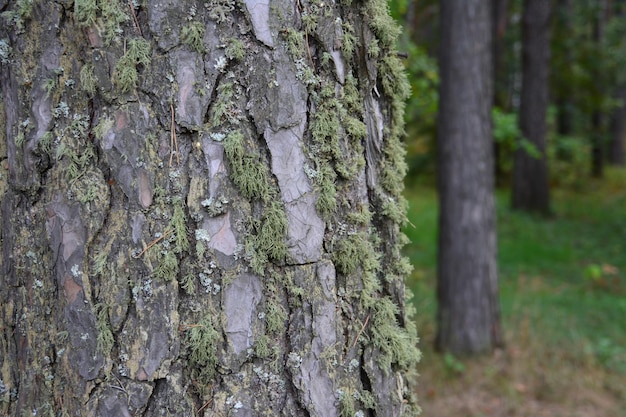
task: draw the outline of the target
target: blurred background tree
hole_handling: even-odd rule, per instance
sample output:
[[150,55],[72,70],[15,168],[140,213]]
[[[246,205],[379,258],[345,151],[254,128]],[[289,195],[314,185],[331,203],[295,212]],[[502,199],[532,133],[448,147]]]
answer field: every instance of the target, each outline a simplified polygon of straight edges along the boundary
[[624,238],[626,197],[625,143],[626,127],[626,0],[544,0],[551,5],[547,105],[545,109],[545,153],[551,209],[548,217],[510,210],[515,153],[522,150],[531,157],[541,157],[541,149],[523,138],[520,122],[522,99],[522,21],[525,0],[491,0],[493,39],[493,81],[492,132],[498,225],[498,263],[503,330],[507,344],[498,354],[470,362],[449,353],[436,357],[428,350],[437,333],[436,310],[438,217],[440,209],[436,187],[438,164],[436,160],[439,72],[437,58],[441,20],[439,0],[390,0],[391,14],[405,26],[398,50],[408,53],[405,62],[413,92],[406,111],[409,172],[406,195],[410,205],[406,233],[413,242],[407,249],[415,268],[409,285],[413,287],[420,312],[417,318],[426,358],[420,369],[423,385],[419,393],[426,414],[441,415],[525,416],[530,415],[607,416],[626,415],[626,362],[626,324],[613,319],[626,315],[626,242]]

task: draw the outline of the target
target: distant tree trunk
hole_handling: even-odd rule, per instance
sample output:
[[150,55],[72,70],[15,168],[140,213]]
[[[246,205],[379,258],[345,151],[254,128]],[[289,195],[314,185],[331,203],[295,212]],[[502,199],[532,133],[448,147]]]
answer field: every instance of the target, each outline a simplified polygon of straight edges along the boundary
[[626,130],[626,87],[618,87],[618,92],[616,97],[621,103],[613,112],[611,119],[611,138],[609,143],[608,158],[608,162],[613,165],[620,166],[626,165],[626,154],[625,150]]
[[522,21],[522,87],[519,117],[520,129],[524,140],[538,151],[539,155],[533,155],[528,151],[527,146],[519,146],[515,152],[514,159],[512,194],[512,207],[516,209],[547,214],[550,210],[550,206],[546,144],[547,125],[546,121],[548,105],[548,81],[550,48],[549,39],[551,6],[549,0],[525,0]]
[[[570,89],[572,88],[572,81],[571,77],[564,77],[560,70],[554,75],[552,86],[554,87],[557,112],[557,117],[556,126],[558,134],[564,136],[571,135],[573,131],[573,110],[574,106]],[[571,13],[572,7],[571,0],[558,0],[556,8],[555,37],[558,36],[559,41],[560,53],[558,57],[561,70],[565,70],[573,65],[572,52],[570,45],[571,41],[572,23]]]
[[[602,104],[603,98],[606,93],[606,78],[598,62],[593,68],[592,72],[592,76],[594,80],[593,84],[596,98],[595,106],[591,115],[591,145],[592,149],[591,162],[591,173],[594,178],[602,178],[604,173],[606,147],[605,122],[606,118],[605,111],[601,108]],[[597,48],[602,48],[605,27],[607,16],[607,5],[605,0],[598,0],[596,5],[597,12],[593,22],[593,41]]]
[[440,97],[438,128],[438,174],[440,200],[438,274],[438,327],[436,346],[438,350],[464,355],[488,352],[502,342],[500,326],[497,278],[493,157],[491,118],[491,107],[493,96],[491,26],[490,2],[479,0],[458,1],[454,0],[441,0]]
[[[626,143],[626,87],[623,76],[618,76],[618,86],[614,97],[620,104],[613,111],[611,118],[610,137],[608,153],[608,162],[613,165],[618,166],[622,166],[626,165],[626,153],[625,149]],[[613,1],[613,19],[620,19],[623,23],[626,16],[626,1],[623,0]]]
[[[508,107],[508,90],[507,86],[505,62],[505,34],[508,21],[508,0],[492,0],[493,4],[492,9],[493,16],[492,20],[493,38],[493,63],[494,69],[493,73],[494,79],[494,98],[493,102],[494,106],[506,111]],[[498,142],[494,141],[494,168],[496,183],[499,185],[504,182],[504,169],[501,163],[501,148]]]
[[355,416],[394,416],[415,414],[407,375],[419,357],[411,322],[406,313],[403,278],[411,268],[401,254],[403,210],[403,101],[409,93],[403,67],[393,46],[397,32],[383,0],[363,1],[353,5],[285,0],[275,2],[222,0],[141,2],[76,0],[56,1],[1,1],[3,23],[0,27],[2,159],[0,330],[0,415],[116,416]]

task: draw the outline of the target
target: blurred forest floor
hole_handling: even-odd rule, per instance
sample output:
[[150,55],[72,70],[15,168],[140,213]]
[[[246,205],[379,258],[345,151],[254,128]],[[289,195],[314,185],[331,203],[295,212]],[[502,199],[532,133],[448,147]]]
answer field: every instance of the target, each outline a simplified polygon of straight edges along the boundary
[[611,169],[603,180],[590,180],[574,189],[552,189],[553,216],[545,218],[510,211],[508,191],[497,191],[500,285],[502,314],[507,346],[490,356],[474,359],[467,359],[434,353],[432,346],[436,330],[435,319],[437,196],[433,187],[422,185],[408,185],[406,194],[410,204],[407,234],[413,241],[406,249],[415,267],[409,282],[417,312],[416,319],[424,357],[418,369],[420,374],[418,393],[424,417],[567,417],[588,416],[603,417],[626,416],[626,170]]

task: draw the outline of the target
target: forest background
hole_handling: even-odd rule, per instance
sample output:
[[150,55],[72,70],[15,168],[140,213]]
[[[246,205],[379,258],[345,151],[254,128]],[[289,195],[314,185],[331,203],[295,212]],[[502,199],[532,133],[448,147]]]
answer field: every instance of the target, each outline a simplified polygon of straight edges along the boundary
[[393,15],[405,29],[398,50],[407,52],[406,62],[413,92],[406,111],[409,172],[406,193],[409,204],[409,220],[406,232],[412,241],[407,250],[415,267],[408,284],[414,292],[424,357],[420,367],[420,403],[426,416],[613,416],[626,414],[626,258],[625,243],[626,173],[624,166],[624,140],[626,84],[626,6],[623,1],[558,0],[553,2],[550,26],[549,97],[547,145],[546,150],[551,199],[549,216],[511,210],[511,188],[514,151],[521,146],[532,156],[537,150],[521,137],[518,118],[521,84],[521,22],[524,4],[521,0],[494,0],[494,86],[493,127],[498,225],[498,264],[505,347],[486,357],[467,359],[434,352],[437,233],[436,150],[439,75],[437,61],[439,29],[442,24],[437,0],[394,0],[389,3]]

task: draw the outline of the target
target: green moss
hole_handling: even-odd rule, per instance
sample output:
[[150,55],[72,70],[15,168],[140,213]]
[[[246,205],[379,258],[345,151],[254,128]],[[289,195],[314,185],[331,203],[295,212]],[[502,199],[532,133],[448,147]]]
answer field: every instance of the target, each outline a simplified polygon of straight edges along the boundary
[[38,149],[42,152],[52,157],[53,137],[54,136],[51,131],[46,131],[39,140],[37,144]]
[[365,226],[369,224],[372,219],[372,214],[368,207],[360,205],[347,213],[347,217],[350,222],[357,225],[361,225]]
[[263,334],[263,335],[259,336],[255,344],[255,353],[257,357],[262,358],[266,358],[270,356],[272,352],[270,347],[272,343],[271,342],[268,336]]
[[12,10],[6,11],[1,14],[2,18],[6,20],[9,25],[13,26],[18,34],[24,32],[24,20],[30,19],[32,11],[32,6],[33,0],[18,0],[14,3],[16,7]]
[[365,2],[363,14],[368,18],[370,28],[371,28],[381,42],[383,47],[388,48],[393,48],[396,41],[401,32],[401,28],[399,26],[390,15],[387,0],[368,0]]
[[113,83],[120,92],[125,93],[130,91],[136,88],[138,80],[138,74],[137,67],[139,64],[146,66],[150,63],[150,43],[146,40],[142,38],[135,38],[128,41],[128,49],[124,55],[120,59],[116,65],[113,75]]
[[103,139],[105,134],[112,128],[114,124],[114,120],[106,116],[105,116],[101,118],[100,119],[98,123],[95,127],[94,129],[94,133],[96,137],[99,141]]
[[406,215],[406,211],[408,207],[408,203],[404,197],[400,195],[397,201],[390,197],[383,200],[382,206],[382,214],[390,218],[394,223],[402,225],[406,223],[407,219]]
[[51,97],[58,84],[56,79],[48,79],[44,82],[43,87],[46,92],[46,97],[49,98]]
[[130,20],[130,16],[125,12],[128,10],[127,2],[122,2],[119,0],[102,0],[98,1],[102,17],[102,22],[104,22],[104,34],[105,42],[108,46],[115,40],[117,40],[119,36],[123,32],[121,28],[122,23]]
[[364,390],[359,393],[359,400],[363,406],[364,408],[374,410],[376,407],[376,401],[374,396],[371,392],[367,390]]
[[365,232],[360,232],[348,236],[338,241],[333,254],[333,261],[338,272],[345,275],[352,274],[357,271],[357,268],[361,267],[366,271],[376,271],[379,267],[379,259],[380,255],[376,252],[368,236]]
[[289,52],[294,60],[297,60],[305,56],[305,42],[304,33],[295,29],[290,27],[281,31],[285,39],[287,46]]
[[159,258],[157,267],[154,269],[153,274],[154,278],[159,280],[166,281],[170,281],[174,279],[178,274],[179,269],[178,260],[175,254],[171,251],[164,251]]
[[199,53],[205,52],[205,49],[203,41],[204,34],[206,29],[204,25],[200,22],[194,21],[183,27],[181,33],[181,38],[184,44],[188,45]]
[[349,389],[344,389],[340,391],[339,399],[340,417],[354,417],[356,412],[355,410],[354,401]]
[[285,242],[285,237],[287,230],[287,221],[285,213],[281,203],[276,200],[272,200],[265,209],[263,215],[260,225],[257,229],[257,234],[255,240],[257,252],[265,253],[270,258],[277,261],[284,261],[287,255],[287,248]]
[[101,251],[93,258],[94,266],[94,271],[96,275],[103,275],[106,273],[108,261],[108,256],[107,252],[103,251]]
[[189,350],[189,361],[190,365],[188,369],[191,371],[193,377],[203,384],[210,382],[216,371],[217,359],[217,346],[220,340],[220,334],[215,330],[211,316],[209,313],[200,323],[188,326],[186,333],[185,343]]
[[180,198],[174,198],[173,203],[174,209],[172,217],[170,221],[169,228],[174,231],[175,243],[174,252],[177,253],[188,251],[190,247],[190,243],[188,235],[188,231],[186,223],[186,217],[184,207],[184,201]]
[[316,205],[316,207],[321,216],[326,219],[330,218],[337,208],[337,193],[335,184],[336,174],[328,162],[320,161],[320,167],[314,180],[319,192],[318,199]]
[[74,16],[79,23],[84,26],[92,26],[96,22],[99,9],[97,4],[97,0],[74,0]]
[[232,116],[233,101],[234,93],[234,82],[222,82],[217,88],[217,98],[212,108],[211,127],[215,128],[227,122],[237,122],[236,118]]
[[269,177],[268,170],[264,163],[260,161],[260,155],[255,153],[251,153],[246,150],[245,141],[243,133],[239,131],[232,131],[224,140],[224,149],[230,165],[231,170],[230,175],[231,179],[241,192],[243,196],[249,199],[260,199],[266,203],[270,198],[271,190],[269,183]]
[[97,325],[98,336],[97,337],[97,348],[103,355],[108,356],[113,348],[114,342],[114,337],[111,331],[109,323],[109,307],[103,304],[97,304],[95,307],[96,311]]
[[82,89],[90,96],[94,96],[96,92],[97,88],[98,81],[94,73],[94,67],[93,63],[88,63],[81,68],[80,73],[80,81]]
[[381,354],[378,359],[380,367],[386,372],[390,370],[393,362],[405,370],[419,362],[421,354],[416,345],[417,340],[408,333],[406,329],[399,326],[396,317],[400,314],[397,305],[387,297],[380,299],[372,306],[373,310],[371,332],[371,343],[380,350]]
[[180,283],[181,286],[185,291],[188,295],[195,295],[196,291],[196,287],[195,280],[196,275],[192,272],[189,272],[182,277]]
[[285,324],[288,317],[286,310],[279,304],[274,299],[270,299],[267,304],[265,314],[266,326],[267,332],[271,334],[276,335],[282,334],[285,328]]
[[242,61],[245,56],[246,51],[245,50],[245,45],[238,39],[234,38],[229,41],[227,48],[226,46],[225,54],[229,59],[237,61]]
[[341,46],[342,51],[346,59],[350,60],[354,53],[358,44],[358,40],[355,34],[354,28],[351,24],[347,22],[343,22],[342,28],[343,30],[343,34]]

